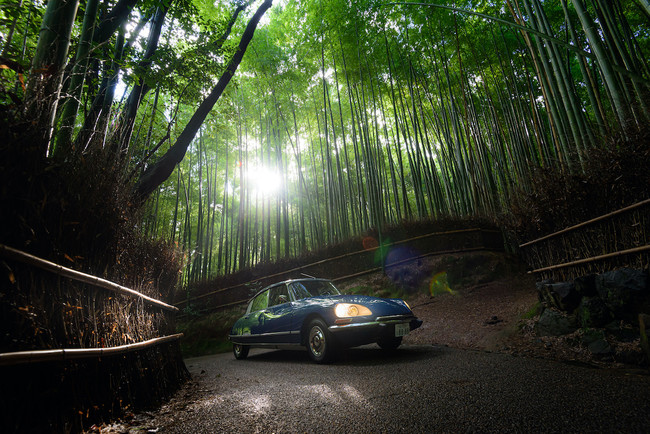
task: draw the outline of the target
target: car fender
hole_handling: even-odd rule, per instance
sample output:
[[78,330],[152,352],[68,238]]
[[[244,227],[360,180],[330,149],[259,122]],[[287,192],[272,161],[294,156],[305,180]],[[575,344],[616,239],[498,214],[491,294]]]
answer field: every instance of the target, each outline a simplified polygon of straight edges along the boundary
[[307,345],[307,340],[309,332],[308,328],[310,323],[315,319],[319,319],[327,325],[329,325],[327,320],[323,316],[318,313],[313,312],[306,316],[304,319],[300,329],[301,333],[300,334],[300,339],[301,345]]

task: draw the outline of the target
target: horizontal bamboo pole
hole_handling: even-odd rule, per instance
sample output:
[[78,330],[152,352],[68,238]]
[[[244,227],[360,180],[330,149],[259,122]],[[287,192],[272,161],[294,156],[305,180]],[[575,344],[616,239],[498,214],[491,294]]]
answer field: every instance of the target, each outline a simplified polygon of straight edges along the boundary
[[157,338],[137,343],[105,348],[56,349],[50,350],[25,351],[5,353],[0,353],[0,366],[55,361],[62,361],[74,359],[91,358],[99,358],[103,356],[108,356],[119,355],[149,347],[177,340],[181,338],[184,334],[181,333]]
[[68,268],[62,266],[10,247],[0,244],[0,256],[19,261],[68,278],[116,292],[125,295],[139,297],[148,303],[170,311],[178,311],[178,308],[153,298],[131,289],[101,278],[87,274]]
[[[344,254],[336,257],[324,259],[316,262],[259,278],[243,283],[223,288],[213,291],[191,298],[189,301],[194,301],[200,299],[236,288],[259,281],[288,274],[318,265],[343,258],[362,254],[377,250],[381,246],[379,246],[367,249]],[[419,236],[408,239],[402,240],[384,245],[385,247],[397,245],[409,242],[434,236],[447,235],[461,233],[482,231],[489,232],[501,232],[494,230],[489,230],[478,228],[472,228],[470,229],[465,229],[433,233]],[[189,300],[182,300],[174,304],[177,306],[187,303]]]
[[566,233],[580,228],[612,217],[619,214],[627,212],[646,205],[650,204],[650,198],[645,200],[637,203],[624,208],[618,210],[595,218],[578,224],[564,229],[559,231],[534,240],[519,245],[520,249],[531,245]]
[[650,251],[650,245],[646,245],[640,247],[619,251],[611,253],[578,260],[566,263],[554,265],[529,271],[528,274],[550,271],[561,268],[572,266],[579,265],[596,261],[629,254],[642,253],[640,252]]
[[[484,247],[471,248],[465,249],[434,252],[406,259],[389,264],[386,265],[387,268],[403,264],[426,257],[446,254],[461,253],[486,250],[485,246]],[[333,279],[330,279],[334,282],[345,280],[374,272],[381,271],[382,267],[376,267],[365,271]],[[212,312],[226,307],[238,305],[246,303],[250,301],[250,298],[241,300],[213,307],[201,312]]]

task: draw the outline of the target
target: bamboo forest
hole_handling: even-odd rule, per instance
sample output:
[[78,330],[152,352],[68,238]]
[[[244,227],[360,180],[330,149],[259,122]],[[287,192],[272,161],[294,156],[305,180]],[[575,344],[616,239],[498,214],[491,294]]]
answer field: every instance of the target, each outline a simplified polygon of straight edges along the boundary
[[553,168],[565,174],[580,174],[587,158],[612,144],[608,137],[633,135],[646,127],[650,116],[650,3],[646,0],[433,0],[429,3],[379,0],[195,0],[4,0],[0,10],[0,83],[4,123],[12,116],[26,118],[39,154],[55,163],[100,157],[142,213],[137,228],[148,237],[174,243],[184,253],[184,283],[235,272],[269,260],[293,257],[401,222],[452,217],[479,216],[497,220],[508,207],[513,194],[533,188],[538,169]]

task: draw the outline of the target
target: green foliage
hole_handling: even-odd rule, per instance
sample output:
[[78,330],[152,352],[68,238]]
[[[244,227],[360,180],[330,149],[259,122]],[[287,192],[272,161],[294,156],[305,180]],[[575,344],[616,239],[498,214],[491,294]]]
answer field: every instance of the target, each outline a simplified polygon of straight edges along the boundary
[[[571,49],[579,45],[588,53],[594,51],[572,2],[568,2],[568,22],[560,2],[539,2],[540,11],[528,0],[515,1],[513,12],[502,1],[440,1],[436,5],[460,8],[458,12],[419,5],[388,4],[378,0],[303,0],[276,3],[258,28],[239,70],[176,170],[144,206],[147,214],[141,230],[149,236],[170,238],[185,252],[184,283],[237,271],[261,262],[300,255],[363,233],[421,219],[479,215],[494,218],[509,207],[514,190],[525,195],[535,191],[539,168],[552,168],[579,177],[590,154],[614,146],[599,139],[620,129],[608,85],[600,61],[588,56],[585,77],[578,57]],[[144,63],[146,30],[135,39],[133,25],[151,14],[158,1],[140,2],[127,18],[127,49],[121,59],[113,54],[116,35],[92,49],[85,76],[82,104],[74,132],[90,117],[90,107],[115,59],[128,92],[134,83],[146,83],[151,89],[140,103],[128,143],[122,143],[123,180],[131,181],[174,143],[234,51],[254,4],[242,12],[224,46],[219,45],[234,11],[242,1],[183,0],[171,3],[156,53]],[[587,12],[598,21],[610,59],[616,59],[642,80],[638,90],[625,72],[617,82],[625,81],[627,105],[640,126],[647,120],[649,25],[643,10],[632,0],[588,2]],[[19,10],[14,0],[0,10],[0,24],[4,35],[15,19],[17,24],[7,55],[26,68],[36,44],[43,4],[29,1]],[[119,96],[101,112],[112,116],[92,137],[99,142],[79,147],[111,150],[125,123]],[[14,71],[2,70],[2,101],[10,105],[23,96]],[[525,215],[518,224],[539,223],[534,215]],[[534,27],[535,18],[546,18],[549,28]],[[508,23],[523,23],[529,30],[525,35]],[[78,41],[80,13],[72,33],[72,41]],[[281,188],[263,192],[259,186],[275,183]],[[569,22],[576,31],[575,41],[568,28]],[[19,59],[24,39],[26,56]],[[105,17],[112,5],[103,3]],[[260,174],[274,172],[275,180]]]
[[386,298],[394,298],[407,299],[410,295],[409,293],[388,279],[383,279],[380,285],[360,285],[346,288],[343,292],[346,294],[365,295]]
[[242,308],[236,308],[217,312],[196,318],[189,316],[185,316],[180,319],[177,325],[177,331],[184,334],[181,342],[181,350],[184,357],[193,357],[230,351],[232,347],[228,339],[230,329],[234,323],[242,314]]
[[532,319],[540,315],[544,308],[541,302],[538,301],[526,312],[522,315],[521,319]]

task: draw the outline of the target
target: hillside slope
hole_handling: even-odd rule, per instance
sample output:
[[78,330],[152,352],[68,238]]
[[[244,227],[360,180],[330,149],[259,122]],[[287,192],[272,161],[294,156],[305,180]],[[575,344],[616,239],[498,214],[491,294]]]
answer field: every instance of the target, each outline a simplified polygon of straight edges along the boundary
[[498,350],[508,346],[509,337],[515,332],[520,321],[529,311],[534,310],[537,301],[534,280],[514,258],[504,253],[486,252],[477,252],[425,258],[397,269],[388,269],[385,277],[378,273],[342,283],[338,285],[343,292],[353,291],[362,286],[366,292],[373,292],[381,296],[390,296],[385,292],[388,287],[399,287],[406,293],[405,297],[418,317],[424,320],[423,325],[403,339],[405,344],[423,344],[446,345],[459,348]]

